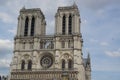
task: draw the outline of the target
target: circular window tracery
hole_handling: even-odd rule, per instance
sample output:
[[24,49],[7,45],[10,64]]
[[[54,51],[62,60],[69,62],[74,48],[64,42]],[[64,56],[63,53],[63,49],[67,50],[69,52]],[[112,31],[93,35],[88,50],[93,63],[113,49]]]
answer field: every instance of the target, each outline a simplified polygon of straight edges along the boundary
[[41,65],[43,68],[47,68],[51,67],[53,63],[53,59],[52,56],[46,55],[44,55],[41,59],[40,61]]

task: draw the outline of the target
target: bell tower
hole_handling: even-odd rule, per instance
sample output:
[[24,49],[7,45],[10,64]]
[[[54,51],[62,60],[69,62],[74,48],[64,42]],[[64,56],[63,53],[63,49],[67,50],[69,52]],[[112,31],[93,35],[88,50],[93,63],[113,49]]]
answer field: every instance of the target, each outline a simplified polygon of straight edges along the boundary
[[59,66],[56,65],[56,68],[61,68],[63,69],[63,73],[68,70],[68,73],[65,73],[66,75],[63,75],[63,78],[69,79],[70,76],[67,76],[69,75],[71,70],[72,70],[76,73],[75,71],[77,71],[78,74],[77,75],[78,80],[85,80],[85,71],[83,63],[82,49],[83,41],[82,36],[80,30],[80,22],[81,24],[80,16],[78,8],[76,4],[71,5],[73,6],[59,7],[55,16],[55,22],[56,28],[55,26],[56,45],[55,43],[56,47],[55,46],[56,50],[56,56],[57,56],[55,61],[57,62],[61,62]]
[[65,7],[67,8],[63,7],[59,7],[55,16],[56,22],[55,20],[56,25],[55,34],[58,35],[69,35],[80,34],[80,24],[81,20],[80,22],[80,16],[78,8],[76,4],[74,4],[74,5],[70,7]]
[[[24,6],[20,11],[20,15],[18,16],[18,20],[17,33],[14,39],[14,55],[13,60],[11,64],[11,70],[18,69],[27,69],[31,68],[29,69],[35,68],[35,64],[31,64],[34,62],[32,60],[36,57],[32,57],[33,53],[35,55],[36,52],[39,48],[40,42],[38,42],[39,38],[39,36],[41,36],[45,35],[46,27],[46,23],[44,15],[40,9],[41,8],[26,9]],[[25,61],[25,56],[27,56],[26,58],[28,58],[28,62],[27,60]],[[29,63],[30,66],[29,67],[25,64]],[[23,56],[24,58],[21,57]],[[17,63],[18,62],[20,63]]]
[[20,14],[18,18],[18,24],[17,37],[23,36],[22,37],[30,36],[34,36],[45,35],[46,25],[45,18],[43,14],[39,8],[33,9],[25,9],[25,7],[24,7],[20,10]]

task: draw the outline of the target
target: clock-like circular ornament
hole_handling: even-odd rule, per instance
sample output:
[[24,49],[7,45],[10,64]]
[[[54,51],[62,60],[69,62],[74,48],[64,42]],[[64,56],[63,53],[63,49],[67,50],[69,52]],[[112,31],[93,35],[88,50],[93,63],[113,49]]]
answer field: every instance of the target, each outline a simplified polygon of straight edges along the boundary
[[44,68],[48,68],[51,67],[53,63],[53,59],[52,56],[46,55],[44,55],[41,59],[40,64],[41,62],[41,66]]

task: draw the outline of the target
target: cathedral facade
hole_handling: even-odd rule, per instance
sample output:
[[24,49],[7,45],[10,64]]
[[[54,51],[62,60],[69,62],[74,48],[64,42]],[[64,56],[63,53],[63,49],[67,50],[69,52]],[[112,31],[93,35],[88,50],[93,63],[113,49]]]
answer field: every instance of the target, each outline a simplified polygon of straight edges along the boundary
[[18,22],[17,33],[14,39],[14,53],[12,61],[10,67],[11,65],[10,76],[10,80],[91,80],[91,72],[90,59],[89,54],[87,58],[83,58],[82,48],[83,44],[83,41],[82,36],[80,30],[80,25],[81,21],[79,11],[77,5],[76,6],[75,4],[71,6],[59,7],[55,15],[55,31],[54,35],[46,35],[46,24],[45,17],[41,10],[39,8],[35,8],[31,9],[22,8],[18,17]]

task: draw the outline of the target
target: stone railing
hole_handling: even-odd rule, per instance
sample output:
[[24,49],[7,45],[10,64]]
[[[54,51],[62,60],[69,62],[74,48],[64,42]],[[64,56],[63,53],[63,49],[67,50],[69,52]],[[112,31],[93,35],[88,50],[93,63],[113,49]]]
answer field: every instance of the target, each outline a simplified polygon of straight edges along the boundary
[[10,72],[68,72],[66,73],[70,72],[71,74],[71,72],[78,73],[78,70],[76,69],[37,69],[27,70],[15,69]]
[[74,80],[78,79],[77,78],[78,71],[74,70],[42,70],[38,71],[40,70],[33,71],[29,71],[27,70],[23,71],[19,70],[21,71],[17,70],[16,71],[12,72],[14,71],[11,72],[11,76],[10,80],[32,80],[30,79],[35,80],[53,80],[54,79],[59,80],[63,80],[64,76],[68,76],[70,79]]

